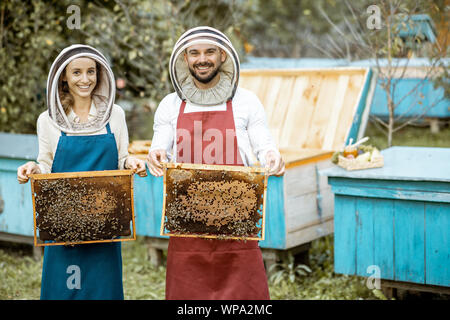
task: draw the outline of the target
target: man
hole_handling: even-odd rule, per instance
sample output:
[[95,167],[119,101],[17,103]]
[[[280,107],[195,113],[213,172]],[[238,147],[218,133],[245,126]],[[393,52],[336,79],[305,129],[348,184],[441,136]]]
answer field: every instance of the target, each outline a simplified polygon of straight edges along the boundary
[[[260,163],[268,168],[269,174],[280,175],[284,174],[284,163],[274,143],[269,131],[263,106],[254,93],[238,87],[239,71],[239,59],[229,39],[218,30],[208,27],[197,27],[184,33],[176,43],[170,61],[170,74],[172,83],[176,91],[166,96],[159,105],[155,115],[153,140],[147,160],[150,172],[157,177],[163,175],[162,162],[169,160],[176,162],[233,165],[252,165],[256,156]],[[172,237],[169,241],[166,280],[166,299],[269,299],[268,286],[261,253],[257,241],[213,240],[190,238]]]

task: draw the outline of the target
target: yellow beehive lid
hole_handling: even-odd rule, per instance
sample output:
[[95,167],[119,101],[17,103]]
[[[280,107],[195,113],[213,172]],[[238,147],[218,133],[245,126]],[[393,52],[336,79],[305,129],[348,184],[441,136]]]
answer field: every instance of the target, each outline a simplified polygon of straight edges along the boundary
[[274,138],[287,164],[296,162],[316,156],[322,157],[326,154],[330,158],[332,152],[340,149],[345,142],[352,126],[363,92],[367,87],[369,68],[331,68],[329,69],[285,69],[241,70],[240,81],[240,86],[252,91],[258,96],[265,108],[269,127]]

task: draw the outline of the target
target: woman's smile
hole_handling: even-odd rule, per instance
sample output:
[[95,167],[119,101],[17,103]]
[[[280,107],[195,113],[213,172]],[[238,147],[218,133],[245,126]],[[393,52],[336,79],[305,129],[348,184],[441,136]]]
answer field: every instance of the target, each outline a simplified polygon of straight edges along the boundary
[[69,63],[67,67],[66,72],[64,79],[68,84],[69,90],[72,95],[81,97],[83,98],[90,97],[90,96],[96,85],[97,81],[97,73],[95,61],[89,58],[78,58]]

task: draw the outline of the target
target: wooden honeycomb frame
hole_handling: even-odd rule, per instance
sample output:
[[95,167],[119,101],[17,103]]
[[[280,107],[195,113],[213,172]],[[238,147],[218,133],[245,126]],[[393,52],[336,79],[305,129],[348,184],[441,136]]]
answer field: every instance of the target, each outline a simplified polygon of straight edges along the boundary
[[[40,246],[68,245],[97,243],[118,242],[136,240],[134,205],[133,178],[133,170],[106,170],[104,171],[72,172],[64,173],[36,174],[30,175],[31,189],[32,193],[34,228],[34,246]],[[58,188],[57,195],[63,189],[69,190],[68,197],[76,197],[76,195],[82,194],[77,198],[77,202],[81,207],[78,219],[83,215],[83,221],[89,221],[94,219],[86,214],[88,213],[100,216],[105,211],[114,212],[115,216],[111,219],[111,214],[104,218],[104,222],[112,226],[112,220],[114,219],[114,228],[123,227],[128,229],[122,230],[124,234],[116,234],[113,238],[75,241],[63,241],[53,239],[53,242],[43,242],[42,235],[46,233],[45,231],[41,232],[38,240],[38,227],[45,215],[44,208],[42,216],[35,210],[40,208],[39,199],[45,198],[43,189],[49,185],[48,190],[56,190],[51,184],[59,184],[64,187]],[[80,188],[85,188],[88,184],[97,186],[93,189],[80,191]],[[45,237],[45,240],[52,240],[48,232]],[[62,208],[69,207],[63,201]],[[87,206],[91,208],[90,210],[83,209]],[[129,235],[128,238],[123,237]],[[131,220],[131,227],[129,224]]]
[[[265,168],[234,166],[176,163],[164,163],[164,185],[163,208],[160,235],[165,236],[219,239],[252,240],[264,240],[265,234],[265,218],[266,196],[268,175]],[[211,208],[207,205],[211,201]],[[228,192],[222,192],[227,188]]]

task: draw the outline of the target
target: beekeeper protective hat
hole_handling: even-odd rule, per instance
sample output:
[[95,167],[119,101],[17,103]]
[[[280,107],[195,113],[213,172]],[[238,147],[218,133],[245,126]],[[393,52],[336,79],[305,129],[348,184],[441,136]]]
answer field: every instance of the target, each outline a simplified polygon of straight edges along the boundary
[[[77,44],[68,47],[61,51],[51,66],[47,82],[47,105],[49,116],[55,126],[62,131],[68,133],[90,133],[95,132],[105,127],[110,118],[112,109],[115,99],[115,81],[113,73],[104,55],[96,49],[87,45]],[[91,95],[97,110],[97,115],[94,119],[86,123],[75,123],[70,121],[67,116],[61,103],[61,98],[58,92],[59,80],[66,66],[72,61],[81,57],[87,57],[92,59],[100,65],[100,76],[97,80],[97,84]]]
[[[174,47],[169,63],[171,81],[174,88],[180,98],[192,103],[202,105],[217,105],[233,98],[238,85],[240,64],[237,53],[228,37],[218,30],[207,26],[200,26],[187,31],[179,38]],[[187,64],[184,58],[184,52],[186,48],[196,44],[206,44],[204,43],[217,46],[226,52],[227,56],[219,71],[220,79],[215,87],[208,89],[200,89],[195,86]]]

